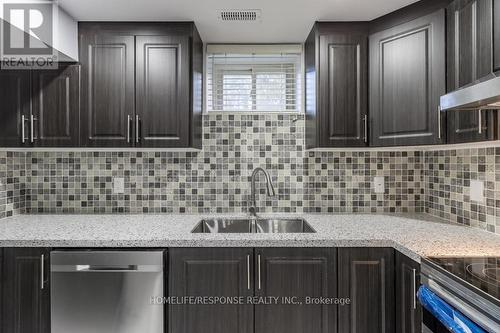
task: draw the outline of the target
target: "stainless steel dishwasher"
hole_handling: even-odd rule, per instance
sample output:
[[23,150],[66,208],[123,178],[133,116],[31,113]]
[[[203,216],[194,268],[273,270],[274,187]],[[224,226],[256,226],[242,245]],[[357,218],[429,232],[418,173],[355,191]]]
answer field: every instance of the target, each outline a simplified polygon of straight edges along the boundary
[[164,309],[162,305],[152,301],[153,297],[164,297],[163,258],[163,251],[52,251],[51,256],[51,333],[58,333],[160,333],[164,331]]

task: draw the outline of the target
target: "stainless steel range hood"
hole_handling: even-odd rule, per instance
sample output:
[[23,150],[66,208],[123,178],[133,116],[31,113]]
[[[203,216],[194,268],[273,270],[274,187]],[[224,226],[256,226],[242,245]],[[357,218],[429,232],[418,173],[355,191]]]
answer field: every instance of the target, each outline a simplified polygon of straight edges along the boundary
[[468,86],[445,95],[440,98],[440,105],[441,111],[455,110],[472,111],[494,109],[492,110],[500,109],[500,77],[492,74],[484,80],[475,83]]

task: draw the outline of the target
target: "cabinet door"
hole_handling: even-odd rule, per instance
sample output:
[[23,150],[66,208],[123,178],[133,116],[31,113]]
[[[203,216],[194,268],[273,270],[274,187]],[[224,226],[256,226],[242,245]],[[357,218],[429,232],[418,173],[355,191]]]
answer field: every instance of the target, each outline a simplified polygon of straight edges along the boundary
[[386,248],[338,248],[338,297],[349,297],[352,303],[347,306],[339,306],[339,332],[346,333],[388,333],[395,332],[394,304],[395,300],[394,279],[394,250]]
[[[492,30],[492,0],[455,0],[447,9],[447,91],[454,91],[467,85],[492,73]],[[481,117],[475,112],[469,112],[449,111],[447,115],[447,140],[451,143],[469,142],[487,140],[491,134],[488,127],[491,126],[488,111],[483,111]],[[480,118],[482,122],[482,129],[480,134],[479,127]]]
[[[169,296],[175,297],[194,296],[211,296],[244,297],[253,296],[253,250],[242,248],[235,249],[227,248],[213,248],[203,249],[193,248],[187,249],[175,248],[170,250],[169,271]],[[169,305],[169,333],[253,333],[253,305],[176,305]]]
[[[493,125],[494,117],[493,111],[485,110],[481,110],[481,116],[479,116],[478,112],[470,111],[447,111],[447,143],[458,143],[482,141],[493,139],[494,135]],[[479,130],[479,121],[481,121],[481,133]]]
[[3,255],[4,249],[2,248],[0,248],[0,333],[4,333],[3,328],[1,323],[3,322],[3,285],[4,281],[3,272],[3,265],[4,267],[3,261]]
[[16,333],[50,333],[50,295],[49,284],[47,280],[48,276],[49,262],[49,250],[38,248],[6,248],[3,253],[2,276],[2,318],[1,325],[3,332]]
[[82,65],[81,122],[81,146],[104,147],[124,147],[132,145],[133,121],[135,104],[134,93],[134,36],[107,33],[99,34],[83,31],[80,36],[80,60]]
[[447,9],[447,48],[448,76],[447,80],[448,90],[451,91],[461,88],[491,73],[492,69],[492,0],[454,0]]
[[[306,248],[299,249],[293,248],[285,248],[281,249],[256,249],[256,283],[255,288],[257,297],[279,297],[277,304],[265,305],[259,304],[255,306],[255,331],[262,333],[336,333],[336,315],[337,307],[333,305],[306,305],[306,297],[325,298],[332,298],[336,296],[336,249]],[[297,297],[296,301],[303,302],[303,305],[293,304],[286,304],[285,298]]]
[[[30,70],[0,70],[0,147],[22,147],[29,144],[29,130],[28,123],[31,105],[30,92]],[[22,137],[23,127],[25,136],[24,141]],[[26,121],[22,122],[23,116]]]
[[56,70],[37,70],[33,71],[33,100],[34,144],[37,146],[49,147],[72,146],[78,146],[79,138],[79,101],[80,67],[77,65],[72,65]]
[[342,33],[337,33],[329,35],[321,35],[320,39],[319,104],[320,147],[351,146],[366,146],[368,141],[365,119],[368,107],[367,96],[367,79],[368,39],[366,35]]
[[439,99],[445,92],[445,10],[439,11],[398,26],[370,35],[370,120],[371,144],[377,146],[409,145],[416,144],[432,144],[441,142],[439,137],[440,115],[438,111]]
[[396,251],[395,265],[396,269],[396,332],[403,333],[422,333],[422,309],[416,295],[420,284],[420,264],[400,253]]
[[493,29],[493,35],[494,55],[494,71],[496,72],[500,72],[500,0],[493,0],[493,21],[494,25]]
[[137,130],[136,144],[142,147],[188,147],[190,134],[190,85],[189,38],[184,36],[136,36],[136,96],[137,106],[136,113],[137,117],[136,122]]

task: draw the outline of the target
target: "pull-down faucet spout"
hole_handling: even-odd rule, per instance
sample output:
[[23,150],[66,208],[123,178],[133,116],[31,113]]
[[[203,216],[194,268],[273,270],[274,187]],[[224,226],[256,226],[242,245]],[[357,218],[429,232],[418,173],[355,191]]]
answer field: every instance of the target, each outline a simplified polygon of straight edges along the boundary
[[251,196],[250,200],[251,200],[250,204],[249,211],[252,216],[257,216],[256,199],[256,189],[255,187],[256,177],[259,172],[261,172],[265,175],[267,195],[271,197],[275,197],[275,190],[270,177],[267,171],[260,167],[257,167],[253,172],[251,178]]

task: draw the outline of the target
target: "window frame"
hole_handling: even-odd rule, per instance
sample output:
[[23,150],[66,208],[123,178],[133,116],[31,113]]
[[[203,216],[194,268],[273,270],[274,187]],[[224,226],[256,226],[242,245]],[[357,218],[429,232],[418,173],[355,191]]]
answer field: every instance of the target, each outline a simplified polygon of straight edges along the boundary
[[[286,98],[289,94],[285,78],[285,86],[284,91],[285,99],[285,103],[284,107],[277,110],[257,110],[257,75],[265,70],[258,70],[258,64],[248,64],[245,70],[245,66],[228,64],[215,64],[211,69],[212,90],[209,89],[209,79],[208,72],[210,55],[214,53],[208,51],[208,47],[213,44],[207,44],[204,50],[204,73],[205,77],[204,84],[204,90],[205,94],[203,110],[205,114],[224,113],[273,114],[271,113],[286,114],[303,114],[305,109],[304,105],[305,101],[304,82],[305,78],[304,69],[304,59],[303,44],[293,44],[292,47],[299,47],[299,62],[281,63],[282,65],[291,67],[290,73],[276,68],[275,72],[281,74],[285,73],[285,77],[290,74],[294,75],[295,79],[292,83],[295,85],[294,96],[295,103],[289,105]],[[221,101],[225,97],[212,87],[223,84],[224,75],[217,74],[217,83],[215,83],[214,74],[225,70],[229,72],[231,67],[235,67],[233,72],[236,76],[239,72],[243,75],[247,74],[251,75],[252,86],[250,96],[252,107],[251,109],[239,109],[228,107],[224,107],[222,102],[219,104],[222,106],[220,110],[214,110],[209,104],[211,94],[212,103],[217,100]],[[275,44],[271,45],[265,44],[250,45],[232,44],[220,45],[222,44],[215,44],[216,47],[230,47],[237,47],[235,48],[243,47],[249,50],[248,55],[255,54],[251,52],[253,47],[258,48],[270,48],[278,50],[273,54],[286,54],[290,44]],[[269,74],[270,68],[264,71]],[[283,51],[279,51],[283,46]],[[233,53],[229,51],[225,53]],[[264,53],[270,55],[272,53]],[[240,52],[235,54],[241,54]]]

